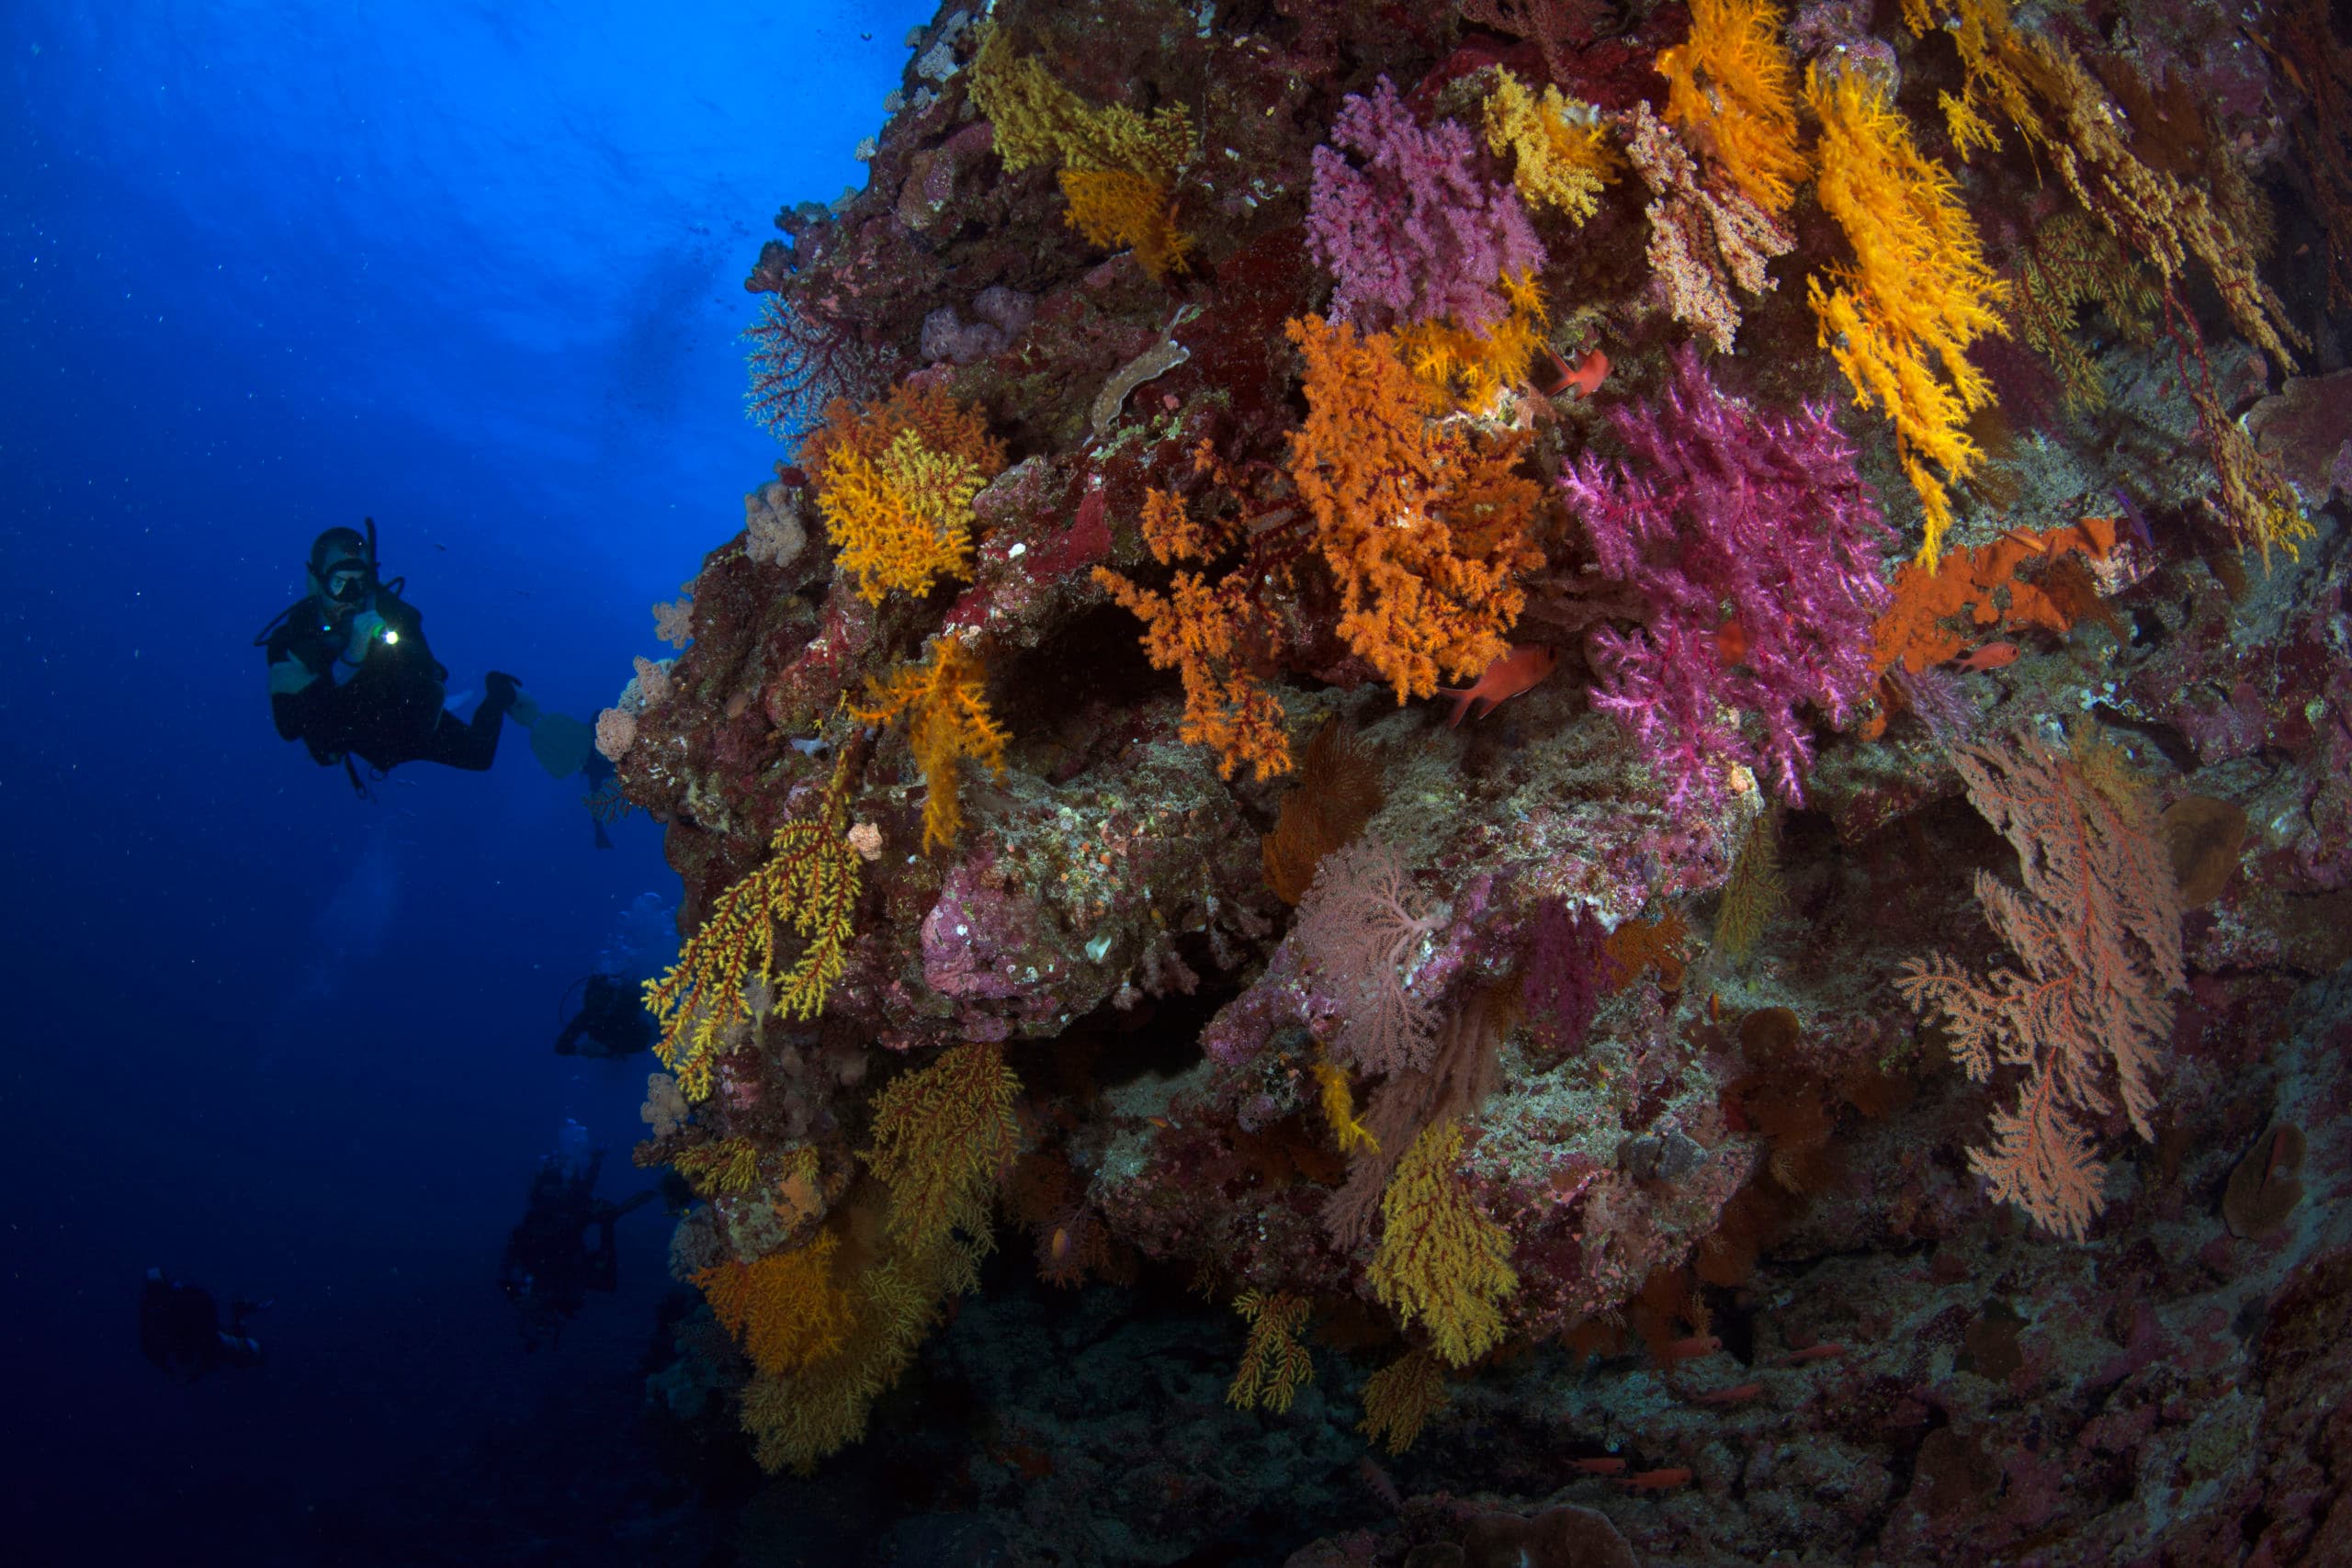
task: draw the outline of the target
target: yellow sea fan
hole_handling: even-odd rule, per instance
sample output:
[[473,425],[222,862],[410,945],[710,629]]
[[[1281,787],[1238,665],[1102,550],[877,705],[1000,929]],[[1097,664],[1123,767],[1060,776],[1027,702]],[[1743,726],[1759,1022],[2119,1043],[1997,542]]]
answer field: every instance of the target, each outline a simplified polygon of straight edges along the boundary
[[1465,1365],[1497,1343],[1505,1330],[1498,1303],[1517,1289],[1518,1276],[1508,1261],[1511,1242],[1508,1232],[1485,1215],[1454,1169],[1462,1154],[1461,1128],[1451,1121],[1427,1127],[1400,1161],[1382,1199],[1384,1235],[1368,1276],[1378,1298],[1409,1325],[1418,1319],[1426,1326],[1435,1353],[1456,1367]]
[[853,1324],[849,1298],[833,1278],[833,1258],[839,1238],[825,1231],[799,1249],[762,1258],[749,1263],[730,1260],[703,1270],[693,1277],[719,1320],[760,1371],[774,1377],[805,1368],[838,1350]]

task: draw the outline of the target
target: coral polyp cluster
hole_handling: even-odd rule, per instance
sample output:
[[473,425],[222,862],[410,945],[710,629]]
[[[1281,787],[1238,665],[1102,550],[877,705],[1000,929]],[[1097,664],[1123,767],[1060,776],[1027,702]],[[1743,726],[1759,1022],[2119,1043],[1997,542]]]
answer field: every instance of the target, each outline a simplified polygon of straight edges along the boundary
[[[2340,46],[2297,71],[2169,7],[2126,3],[2101,27],[1981,0],[1868,5],[1274,6],[1002,3],[926,27],[860,193],[786,212],[755,268],[754,407],[786,446],[668,623],[693,640],[598,725],[628,801],[661,820],[685,892],[641,1159],[692,1189],[674,1258],[707,1305],[683,1334],[771,1468],[823,1465],[905,1377],[969,1381],[999,1433],[953,1484],[1045,1561],[1178,1562],[1289,1489],[1300,1562],[1395,1562],[1411,1550],[1649,1552],[1659,1561],[2199,1561],[2228,1540],[2294,1562],[2345,1483],[2290,1479],[2301,1379],[2318,1378],[2351,1218],[2304,1195],[2346,1168],[2352,1023],[2352,651],[2344,620],[2352,428],[2335,364],[2351,133]],[[978,1350],[1034,1279],[1137,1312],[1193,1295],[1227,1393],[1162,1415],[1152,1499],[1090,1495],[1115,1439]],[[1299,1469],[1216,1466],[1216,1444],[1281,1430]],[[1368,1490],[1306,1483],[1363,1459]]]

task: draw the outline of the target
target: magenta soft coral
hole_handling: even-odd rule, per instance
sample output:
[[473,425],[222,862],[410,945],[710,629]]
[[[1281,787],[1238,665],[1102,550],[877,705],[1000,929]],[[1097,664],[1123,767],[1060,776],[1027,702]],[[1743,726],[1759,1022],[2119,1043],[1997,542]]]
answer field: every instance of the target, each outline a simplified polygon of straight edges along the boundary
[[1640,630],[1595,633],[1592,653],[1601,676],[1592,700],[1627,724],[1667,784],[1671,807],[1723,795],[1729,764],[1745,765],[1796,803],[1813,748],[1804,705],[1843,725],[1871,682],[1871,625],[1888,599],[1880,554],[1892,535],[1855,469],[1854,452],[1824,408],[1807,405],[1792,417],[1775,421],[1722,392],[1686,344],[1661,403],[1613,411],[1611,421],[1628,456],[1608,465],[1584,454],[1560,479],[1571,510],[1583,521],[1604,574],[1633,585],[1647,604]]
[[1513,188],[1482,173],[1482,154],[1469,130],[1450,119],[1425,130],[1384,76],[1370,97],[1349,96],[1332,127],[1332,141],[1364,160],[1358,169],[1330,145],[1315,148],[1307,235],[1311,254],[1339,280],[1329,316],[1370,333],[1447,316],[1462,326],[1488,327],[1507,315],[1507,305],[1498,287],[1504,276],[1541,271],[1546,254]]

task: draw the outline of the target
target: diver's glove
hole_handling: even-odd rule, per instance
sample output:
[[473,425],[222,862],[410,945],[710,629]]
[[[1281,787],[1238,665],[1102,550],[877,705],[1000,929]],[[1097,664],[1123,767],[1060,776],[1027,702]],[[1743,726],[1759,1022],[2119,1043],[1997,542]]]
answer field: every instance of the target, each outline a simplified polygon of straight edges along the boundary
[[396,640],[396,637],[380,615],[371,606],[356,613],[347,629],[345,648],[335,661],[334,677],[339,685],[356,672],[378,644]]
[[272,695],[292,695],[309,688],[316,680],[315,674],[298,659],[289,658],[271,663],[269,667],[269,688]]

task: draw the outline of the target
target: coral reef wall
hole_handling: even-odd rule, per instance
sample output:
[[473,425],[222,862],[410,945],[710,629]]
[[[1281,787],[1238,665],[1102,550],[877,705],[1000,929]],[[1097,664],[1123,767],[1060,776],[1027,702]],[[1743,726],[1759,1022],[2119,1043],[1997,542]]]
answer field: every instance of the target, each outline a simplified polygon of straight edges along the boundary
[[[1762,0],[1001,4],[922,28],[858,193],[785,212],[748,278],[752,406],[781,450],[660,627],[683,651],[639,671],[596,728],[627,801],[662,822],[684,895],[639,1163],[674,1172],[678,1276],[702,1292],[663,1397],[738,1423],[762,1465],[808,1473],[860,1441],[907,1379],[962,1382],[989,1414],[933,1506],[978,1517],[1013,1562],[1165,1562],[1244,1538],[1305,1563],[1479,1562],[2314,1562],[2352,1560],[2341,1393],[2351,1280],[2352,719],[2345,342],[2352,70],[2324,6],[1820,0],[1791,17]],[[1082,1288],[1084,1362],[1050,1391],[1018,1307],[1032,1284]]]

